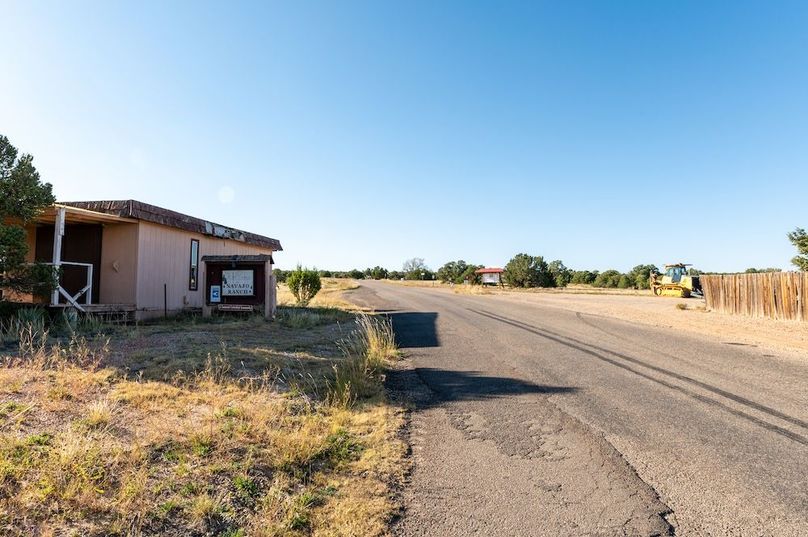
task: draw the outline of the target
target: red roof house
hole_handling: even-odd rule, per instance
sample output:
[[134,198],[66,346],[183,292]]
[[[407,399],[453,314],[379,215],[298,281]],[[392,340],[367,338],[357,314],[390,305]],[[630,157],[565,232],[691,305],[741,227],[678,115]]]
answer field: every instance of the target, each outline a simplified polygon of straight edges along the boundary
[[475,273],[481,275],[481,280],[483,285],[500,285],[502,282],[502,273],[504,273],[504,269],[500,268],[482,268],[475,271]]

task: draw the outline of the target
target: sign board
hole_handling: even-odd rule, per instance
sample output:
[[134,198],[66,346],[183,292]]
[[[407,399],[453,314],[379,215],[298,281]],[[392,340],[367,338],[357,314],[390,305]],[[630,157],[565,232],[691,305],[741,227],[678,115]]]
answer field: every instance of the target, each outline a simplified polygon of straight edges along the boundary
[[253,270],[224,270],[222,273],[222,296],[254,296],[253,279]]
[[217,285],[211,285],[210,290],[210,303],[219,303],[221,300],[221,286]]
[[244,304],[221,304],[217,306],[217,311],[230,311],[249,312],[253,311],[253,306]]

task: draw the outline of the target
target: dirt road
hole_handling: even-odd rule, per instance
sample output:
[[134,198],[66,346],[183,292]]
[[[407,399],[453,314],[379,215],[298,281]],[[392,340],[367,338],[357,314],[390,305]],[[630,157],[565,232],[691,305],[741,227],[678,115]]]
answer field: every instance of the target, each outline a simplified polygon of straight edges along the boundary
[[697,335],[687,335],[541,304],[503,300],[489,296],[461,296],[435,290],[366,282],[349,296],[357,302],[391,312],[400,343],[408,355],[408,365],[390,376],[391,388],[408,393],[414,404],[410,433],[415,467],[404,496],[406,511],[394,529],[397,535],[773,535],[808,535],[808,361]]

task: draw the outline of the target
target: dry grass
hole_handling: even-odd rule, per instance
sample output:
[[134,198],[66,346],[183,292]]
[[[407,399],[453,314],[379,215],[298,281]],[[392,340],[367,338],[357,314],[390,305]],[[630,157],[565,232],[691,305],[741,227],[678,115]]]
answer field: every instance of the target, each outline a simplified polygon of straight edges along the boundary
[[452,291],[456,294],[469,295],[486,295],[493,294],[493,291],[489,287],[481,285],[456,285],[452,287]]
[[109,338],[80,338],[57,343],[36,337],[5,355],[0,373],[0,535],[255,535],[383,535],[397,506],[390,491],[402,478],[405,447],[397,437],[402,413],[386,402],[380,383],[384,363],[396,354],[389,323],[367,315],[355,316],[342,312],[306,328],[246,319],[194,324],[189,322],[120,329]]
[[583,284],[574,284],[561,288],[517,288],[497,286],[482,286],[452,285],[436,281],[414,281],[382,280],[386,283],[411,287],[422,287],[452,290],[458,294],[504,294],[513,293],[536,294],[549,294],[602,295],[647,296],[652,296],[649,290],[606,288],[601,288]]
[[387,364],[398,355],[390,320],[361,313],[356,319],[357,329],[352,335],[339,343],[346,358],[334,368],[334,378],[328,389],[328,400],[330,405],[349,409],[357,400],[377,396],[381,388],[375,380]]
[[[308,305],[310,309],[339,309],[345,311],[356,311],[358,307],[343,298],[343,292],[355,289],[359,286],[354,280],[333,278],[322,278],[322,288],[314,298]],[[285,284],[279,284],[277,299],[279,305],[291,307],[295,306],[296,302],[294,297]]]
[[504,287],[487,287],[490,294],[527,294],[550,295],[604,295],[627,296],[653,296],[649,290],[609,288],[604,288],[583,284],[573,284],[560,288],[515,288],[506,286]]

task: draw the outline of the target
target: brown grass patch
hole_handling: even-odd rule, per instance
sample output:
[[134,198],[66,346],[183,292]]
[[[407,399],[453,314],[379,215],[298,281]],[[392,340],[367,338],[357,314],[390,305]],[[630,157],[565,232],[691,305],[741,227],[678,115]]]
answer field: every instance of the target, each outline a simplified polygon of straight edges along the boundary
[[0,372],[0,535],[21,535],[382,535],[397,506],[390,491],[402,478],[405,447],[397,437],[402,413],[386,401],[380,383],[383,366],[396,353],[388,323],[363,315],[355,325],[353,315],[337,311],[305,329],[248,319],[174,323],[115,329],[110,337],[30,344],[27,352],[6,352]]
[[[343,292],[358,288],[358,284],[355,280],[336,278],[321,278],[322,286],[319,292],[309,304],[307,309],[313,310],[324,309],[338,309],[344,311],[358,311],[357,306],[344,298]],[[285,284],[279,284],[277,299],[279,305],[292,307],[296,305],[296,300]]]
[[478,285],[473,285],[459,284],[451,287],[453,292],[456,294],[469,295],[486,295],[493,294],[492,290],[488,286]]

